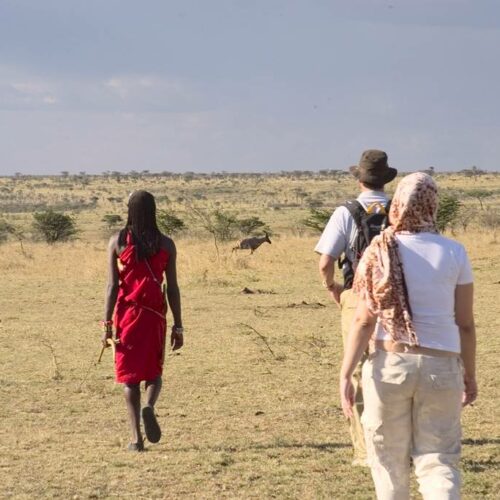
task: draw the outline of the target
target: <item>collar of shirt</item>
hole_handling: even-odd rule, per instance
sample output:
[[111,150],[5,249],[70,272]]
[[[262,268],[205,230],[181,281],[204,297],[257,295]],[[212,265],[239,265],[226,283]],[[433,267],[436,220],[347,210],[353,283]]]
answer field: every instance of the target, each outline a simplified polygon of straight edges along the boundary
[[366,210],[367,206],[373,203],[381,203],[385,205],[389,198],[387,194],[383,191],[375,191],[371,190],[369,191],[364,191],[360,193],[357,199]]
[[357,198],[358,200],[368,198],[377,197],[388,198],[388,194],[383,191],[368,190],[370,191],[365,191],[361,192]]

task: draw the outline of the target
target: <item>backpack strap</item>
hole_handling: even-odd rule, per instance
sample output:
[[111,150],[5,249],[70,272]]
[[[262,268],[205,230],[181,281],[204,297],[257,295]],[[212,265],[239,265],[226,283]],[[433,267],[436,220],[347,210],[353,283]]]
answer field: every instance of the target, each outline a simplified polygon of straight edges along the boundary
[[[365,209],[358,200],[354,199],[355,200],[349,200],[342,204],[348,210],[354,221],[358,230],[358,233],[364,235],[362,224],[362,218],[365,213]],[[354,275],[352,262],[347,258],[346,253],[338,259],[338,268],[342,270],[344,281],[344,289],[348,289],[352,287],[352,283]],[[353,249],[356,254],[357,250]]]
[[[366,242],[369,242],[369,236],[366,226],[362,224],[362,219],[366,212],[366,211],[362,204],[357,200],[349,200],[343,204],[349,211],[355,223],[358,230],[359,234],[362,234]],[[354,249],[355,251],[358,249]]]
[[[360,258],[364,250],[370,242],[371,238],[369,225],[365,221],[366,217],[374,214],[368,212],[358,200],[349,200],[342,204],[349,212],[355,224],[358,231],[358,235],[351,249],[354,253],[355,257],[354,262],[349,261],[345,253],[338,261],[338,267],[341,269],[344,276],[344,288],[347,289],[352,287],[355,269]],[[375,211],[375,214],[379,213],[384,217],[387,223],[387,215],[389,211],[391,201],[389,200],[385,205],[381,203],[372,204],[372,209],[376,209],[377,204],[379,209],[385,208],[381,211]],[[384,228],[386,223],[384,223],[382,228]]]
[[359,229],[359,225],[360,227],[362,217],[365,212],[363,205],[359,201],[355,199],[356,200],[349,200],[345,202],[342,206],[346,207],[350,213]]

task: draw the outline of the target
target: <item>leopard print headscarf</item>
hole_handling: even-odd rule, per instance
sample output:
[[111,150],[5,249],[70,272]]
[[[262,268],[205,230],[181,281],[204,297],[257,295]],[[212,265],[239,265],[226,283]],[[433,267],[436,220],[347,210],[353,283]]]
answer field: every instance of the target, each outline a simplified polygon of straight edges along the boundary
[[418,340],[413,325],[401,260],[395,235],[399,232],[408,232],[412,233],[425,232],[437,233],[436,220],[438,201],[436,184],[430,175],[419,172],[404,177],[398,185],[392,201],[389,216],[391,225],[373,240],[362,256],[354,278],[353,291],[366,300],[369,310],[378,317],[385,330],[395,342],[418,346]]

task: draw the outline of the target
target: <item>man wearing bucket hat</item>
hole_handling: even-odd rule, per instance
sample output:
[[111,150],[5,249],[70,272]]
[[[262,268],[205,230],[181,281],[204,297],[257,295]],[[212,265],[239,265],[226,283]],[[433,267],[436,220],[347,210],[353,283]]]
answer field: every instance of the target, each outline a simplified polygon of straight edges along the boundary
[[[352,283],[354,272],[361,255],[373,236],[379,232],[387,221],[387,215],[390,202],[383,187],[397,176],[397,170],[389,167],[387,154],[383,151],[371,149],[363,152],[358,165],[350,167],[351,174],[358,180],[360,193],[356,200],[351,200],[340,206],[334,211],[315,248],[316,252],[320,254],[319,269],[323,284],[332,299],[340,306],[342,334],[344,345],[356,307],[356,299],[352,292]],[[349,424],[354,454],[353,465],[366,466],[366,450],[360,418],[363,411],[363,401],[361,385],[361,369],[364,359],[362,359],[353,375],[353,386],[355,390],[355,404]],[[335,265],[337,261],[342,269],[344,280],[342,284],[334,280]]]

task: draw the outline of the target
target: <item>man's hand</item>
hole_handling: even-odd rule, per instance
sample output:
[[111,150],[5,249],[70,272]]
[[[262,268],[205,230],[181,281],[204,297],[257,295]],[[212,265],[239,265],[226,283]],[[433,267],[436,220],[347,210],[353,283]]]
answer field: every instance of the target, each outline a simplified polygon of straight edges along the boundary
[[173,351],[180,349],[183,345],[184,342],[183,337],[183,332],[178,330],[174,325],[172,328],[170,342],[171,340],[171,346]]
[[343,290],[343,286],[340,283],[334,282],[328,289],[329,294],[336,304],[340,306],[340,296]]
[[111,345],[108,343],[108,339],[112,339],[113,332],[112,329],[104,330],[101,338],[101,340],[103,347],[108,347]]

